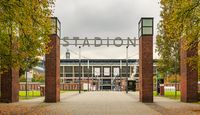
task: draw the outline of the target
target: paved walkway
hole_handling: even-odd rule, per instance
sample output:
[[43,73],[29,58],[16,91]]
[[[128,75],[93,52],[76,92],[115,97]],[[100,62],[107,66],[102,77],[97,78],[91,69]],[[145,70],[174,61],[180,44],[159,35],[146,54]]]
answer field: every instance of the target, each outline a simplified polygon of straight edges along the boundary
[[18,103],[9,104],[5,104],[1,103],[0,106],[0,114],[3,114],[8,115],[6,114],[23,115],[175,115],[173,114],[180,115],[200,115],[200,104],[194,104],[184,103],[166,98],[160,97],[155,97],[154,100],[155,102],[150,104],[146,104],[139,102],[138,97],[138,92],[135,93],[131,92],[128,95],[124,92],[116,92],[109,91],[105,92],[86,92],[79,94],[76,92],[69,92],[61,94],[61,102],[57,103],[43,103],[44,98],[39,98],[31,100],[25,100],[21,101]]

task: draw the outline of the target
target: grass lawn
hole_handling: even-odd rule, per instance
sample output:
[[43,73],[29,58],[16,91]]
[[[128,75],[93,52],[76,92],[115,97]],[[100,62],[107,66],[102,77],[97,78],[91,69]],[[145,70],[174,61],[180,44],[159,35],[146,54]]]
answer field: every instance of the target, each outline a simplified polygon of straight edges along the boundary
[[[39,97],[42,97],[40,95],[40,91],[28,91],[27,94],[27,98],[26,95],[26,91],[19,91],[19,97],[21,100],[32,99]],[[78,92],[76,91],[71,91],[65,90],[61,90],[60,93],[71,92]]]
[[19,91],[19,99],[23,100],[32,99],[39,97],[42,97],[40,95],[40,91],[28,91],[27,94],[27,98],[26,95],[26,91]]
[[[181,96],[180,91],[175,92],[178,93],[177,94],[176,98],[175,95],[175,93],[174,91],[165,91],[164,96],[172,99],[180,99],[180,94]],[[158,96],[156,91],[153,92],[154,96]]]
[[[40,97],[40,91],[28,91],[27,94],[28,97]],[[26,91],[20,91],[19,94],[20,97],[25,97],[26,95]]]

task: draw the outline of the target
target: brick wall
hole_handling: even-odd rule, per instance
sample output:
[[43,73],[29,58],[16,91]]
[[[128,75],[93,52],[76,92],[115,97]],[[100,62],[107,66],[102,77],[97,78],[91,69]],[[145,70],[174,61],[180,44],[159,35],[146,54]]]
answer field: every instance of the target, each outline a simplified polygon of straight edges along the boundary
[[18,102],[19,100],[19,71],[18,69],[10,68],[9,68],[7,72],[4,72],[1,76],[1,96],[0,101],[3,102],[10,103],[14,102]]
[[[175,84],[173,83],[168,83],[163,85],[167,86],[175,86]],[[176,85],[177,90],[180,91],[180,84],[178,82]],[[136,83],[136,90],[139,91],[139,83]],[[153,87],[154,91],[156,90],[156,85],[155,83]],[[198,91],[200,91],[200,82],[198,85]]]
[[52,48],[51,49],[49,53],[45,55],[45,86],[46,84],[45,93],[45,102],[56,102],[60,101],[60,41],[59,37],[55,34],[52,34],[51,36],[50,34],[51,42],[47,45]]
[[140,92],[139,97],[140,95],[140,101],[143,102],[153,102],[153,36],[141,36],[139,39],[139,71],[139,82]]

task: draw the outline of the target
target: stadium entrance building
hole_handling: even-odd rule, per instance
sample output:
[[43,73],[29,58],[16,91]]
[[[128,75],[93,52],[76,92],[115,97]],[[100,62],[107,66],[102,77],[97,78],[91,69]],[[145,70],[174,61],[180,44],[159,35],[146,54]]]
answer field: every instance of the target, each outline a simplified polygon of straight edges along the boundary
[[[125,90],[126,86],[126,78],[127,76],[128,78],[128,81],[134,81],[139,82],[139,64],[138,60],[134,59],[129,59],[128,61],[128,77],[126,72],[126,60],[124,59],[82,59],[81,62],[81,85],[83,90]],[[75,84],[79,83],[79,60],[77,59],[61,59],[60,64],[60,77],[61,83],[64,83]],[[154,74],[156,74],[156,69],[154,64]],[[78,90],[75,87],[74,90]]]

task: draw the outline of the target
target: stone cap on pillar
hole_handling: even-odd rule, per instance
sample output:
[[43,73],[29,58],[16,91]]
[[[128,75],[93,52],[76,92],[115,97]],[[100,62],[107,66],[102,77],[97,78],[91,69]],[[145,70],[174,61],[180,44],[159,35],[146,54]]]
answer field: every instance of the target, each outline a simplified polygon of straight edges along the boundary
[[153,26],[154,24],[153,17],[142,17],[139,22],[138,25],[138,37],[140,38],[142,36],[153,36]]
[[52,27],[52,29],[51,34],[55,34],[59,36],[60,39],[61,35],[61,24],[58,18],[56,17],[51,17]]

